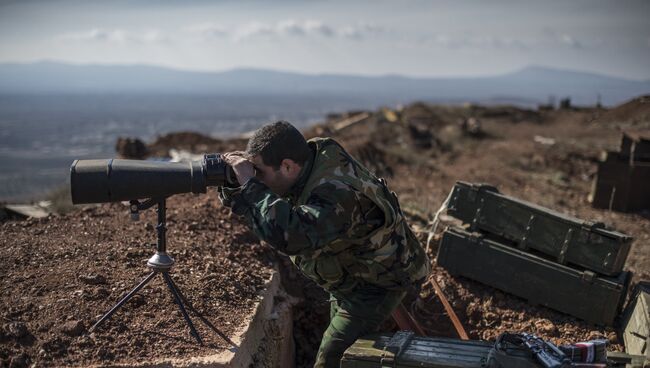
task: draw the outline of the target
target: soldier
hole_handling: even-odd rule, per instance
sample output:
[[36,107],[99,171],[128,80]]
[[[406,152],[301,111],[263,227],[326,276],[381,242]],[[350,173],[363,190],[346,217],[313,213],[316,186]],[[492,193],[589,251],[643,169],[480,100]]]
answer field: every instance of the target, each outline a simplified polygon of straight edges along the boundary
[[278,251],[289,256],[294,264],[308,277],[331,294],[330,324],[324,334],[317,354],[315,367],[338,367],[343,353],[358,337],[374,331],[399,304],[408,292],[418,288],[430,270],[430,264],[423,249],[407,224],[395,194],[388,189],[384,180],[376,177],[352,157],[333,139],[314,138],[307,141],[297,129],[287,122],[281,121],[261,127],[255,131],[247,146],[246,152],[232,152],[225,154],[225,159],[233,168],[241,185],[237,188],[222,188],[221,199],[234,213],[245,217],[256,235]]

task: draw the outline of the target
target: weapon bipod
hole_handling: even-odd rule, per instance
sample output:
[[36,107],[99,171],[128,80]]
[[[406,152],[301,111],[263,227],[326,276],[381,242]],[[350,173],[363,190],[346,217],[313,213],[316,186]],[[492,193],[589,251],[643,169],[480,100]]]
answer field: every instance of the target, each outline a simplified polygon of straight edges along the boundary
[[160,199],[149,199],[141,203],[136,200],[130,201],[130,211],[132,219],[137,220],[139,217],[139,211],[145,210],[156,204],[158,205],[157,212],[158,221],[157,228],[157,251],[147,262],[147,266],[153,271],[147,276],[132,290],[96,322],[88,331],[92,331],[106,320],[110,318],[119,308],[129,300],[153,278],[156,274],[160,273],[165,281],[174,298],[175,303],[179,306],[181,312],[190,329],[190,331],[200,345],[204,344],[186,310],[185,305],[191,311],[212,330],[230,344],[237,350],[238,346],[197,311],[188,301],[180,291],[169,274],[169,271],[175,263],[174,259],[166,253],[166,198]]

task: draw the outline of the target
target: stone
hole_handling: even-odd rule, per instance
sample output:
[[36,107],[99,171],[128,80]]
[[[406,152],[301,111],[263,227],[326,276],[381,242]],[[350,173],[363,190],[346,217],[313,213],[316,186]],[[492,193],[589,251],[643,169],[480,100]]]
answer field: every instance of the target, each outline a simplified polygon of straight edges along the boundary
[[79,280],[84,283],[86,284],[93,285],[106,284],[106,279],[104,276],[100,275],[81,275],[83,276],[79,276]]
[[595,330],[589,332],[587,340],[606,339],[608,338],[604,335],[604,334],[599,331]]
[[138,138],[130,137],[119,137],[116,142],[115,149],[118,154],[123,158],[128,159],[141,159],[145,158],[148,153],[147,147],[143,141]]
[[558,335],[558,331],[557,327],[554,323],[547,319],[542,319],[534,322],[535,327],[538,332],[547,336],[556,336]]
[[21,368],[28,367],[29,365],[29,357],[26,353],[22,352],[23,353],[11,357],[9,364],[9,368]]
[[84,323],[79,320],[72,320],[74,321],[69,321],[64,324],[61,328],[61,332],[62,332],[67,335],[72,337],[79,336],[83,334],[85,330],[85,326],[82,324]]
[[18,339],[28,336],[30,333],[25,323],[21,322],[12,322],[7,325],[5,329],[7,332],[8,336]]

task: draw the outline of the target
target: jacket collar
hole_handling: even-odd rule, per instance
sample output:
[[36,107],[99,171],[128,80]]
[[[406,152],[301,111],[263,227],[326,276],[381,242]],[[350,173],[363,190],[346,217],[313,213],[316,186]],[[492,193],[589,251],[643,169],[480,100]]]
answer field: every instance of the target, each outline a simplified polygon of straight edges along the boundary
[[298,178],[296,182],[292,186],[286,196],[295,201],[299,197],[307,182],[312,170],[314,162],[315,151],[310,144],[311,153],[302,168]]

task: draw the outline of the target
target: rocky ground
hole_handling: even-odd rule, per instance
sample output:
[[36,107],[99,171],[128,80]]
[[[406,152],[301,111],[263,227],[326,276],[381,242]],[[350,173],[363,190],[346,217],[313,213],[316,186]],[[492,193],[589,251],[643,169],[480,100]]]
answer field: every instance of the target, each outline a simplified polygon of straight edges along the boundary
[[[0,366],[83,366],[121,362],[147,362],[159,358],[181,358],[200,355],[208,355],[231,348],[228,343],[208,329],[195,317],[194,322],[205,341],[205,347],[198,346],[190,335],[184,320],[162,278],[157,276],[109,320],[92,333],[87,332],[90,325],[147,275],[146,261],[155,251],[155,210],[142,212],[140,222],[131,222],[126,206],[119,203],[85,207],[64,215],[55,215],[44,219],[0,224],[0,283],[2,328],[0,332]],[[231,337],[245,322],[244,318],[251,313],[274,267],[272,256],[245,228],[239,220],[231,217],[228,210],[221,207],[214,192],[204,196],[182,195],[172,197],[168,202],[168,250],[177,262],[171,274],[176,284],[193,305],[227,336]]]
[[[618,150],[622,129],[650,134],[650,98],[644,97],[613,109],[573,109],[537,111],[506,107],[409,105],[399,110],[362,111],[328,116],[329,120],[306,131],[306,136],[333,136],[355,156],[388,180],[389,186],[396,191],[415,231],[426,244],[432,219],[457,180],[490,183],[504,193],[580,218],[600,221],[635,238],[625,268],[634,272],[634,282],[650,279],[650,212],[621,213],[592,208],[587,199],[602,150]],[[200,349],[191,343],[186,327],[161,280],[156,280],[101,329],[87,336],[88,325],[147,272],[143,265],[154,249],[141,243],[153,239],[153,210],[139,223],[130,223],[121,203],[83,208],[42,220],[10,221],[0,225],[0,284],[2,288],[2,329],[0,333],[0,365],[80,365],[152,359],[160,347],[181,357],[226,348],[225,341],[210,337],[208,346]],[[328,318],[327,295],[302,277],[288,262],[257,242],[242,224],[220,205],[213,192],[202,196],[180,195],[169,200],[170,250],[178,262],[173,274],[182,290],[227,334],[232,333],[252,306],[274,263],[280,268],[285,289],[301,300],[293,312],[298,367],[310,367]],[[470,280],[450,276],[442,269],[435,266],[433,274],[472,338],[491,340],[505,330],[533,332],[558,344],[600,337],[608,338],[613,350],[622,350],[622,340],[615,328],[595,326],[546,308],[528,305],[525,301]],[[186,133],[161,137],[157,141],[125,151],[161,155],[172,146],[200,153],[244,148],[246,139],[226,141]],[[409,308],[431,336],[456,336],[438,298],[428,284]],[[440,232],[447,223],[445,217],[428,250],[434,264]]]
[[[335,123],[313,128],[312,135],[330,134],[339,140],[362,161],[387,177],[390,186],[399,194],[400,200],[422,242],[426,243],[433,215],[443,202],[456,181],[488,183],[499,188],[500,192],[580,218],[600,221],[635,238],[625,268],[634,273],[631,289],[640,280],[650,280],[650,212],[622,213],[593,208],[587,200],[597,171],[597,163],[604,150],[617,151],[620,145],[621,131],[633,131],[650,136],[650,97],[643,97],[613,109],[570,109],[554,111],[531,111],[509,107],[445,106],[411,105],[394,115],[392,111],[373,112],[369,118],[338,130],[334,129]],[[528,331],[561,344],[596,338],[608,338],[611,350],[623,350],[622,338],[614,327],[605,328],[588,324],[570,316],[542,307],[530,306],[526,301],[465,278],[451,276],[441,268],[435,267],[431,277],[436,279],[472,338],[492,340],[503,331]],[[457,336],[443,307],[431,286],[426,285],[419,299],[411,305],[412,312],[432,336]],[[434,263],[441,232],[445,226],[455,222],[443,220],[430,245],[429,254]],[[471,129],[466,122],[474,117],[479,121],[480,129]]]

